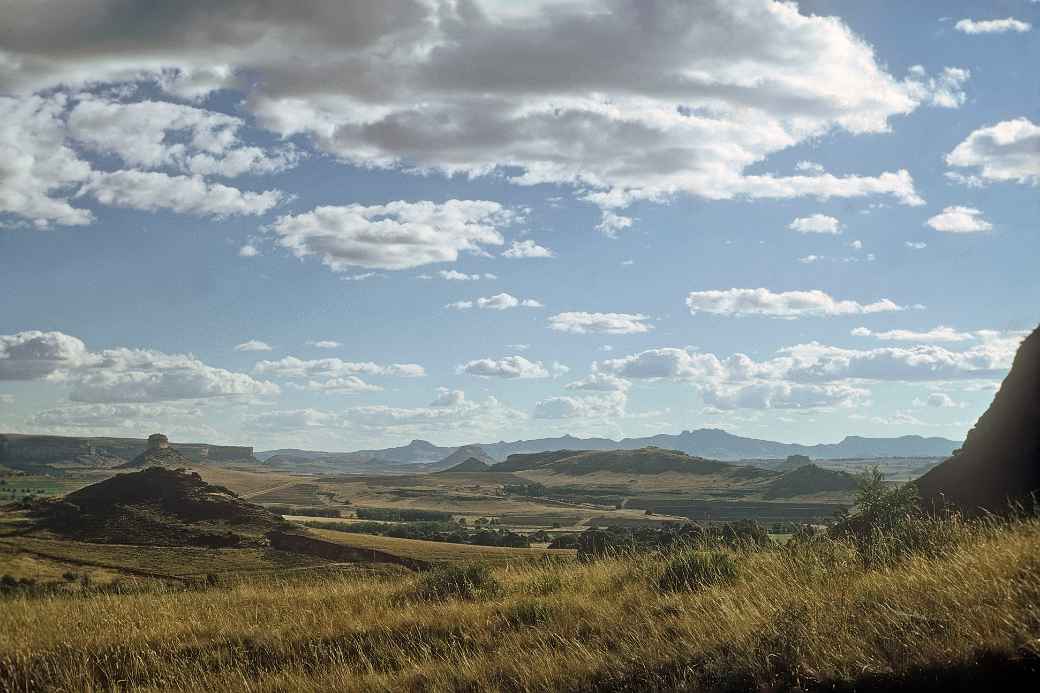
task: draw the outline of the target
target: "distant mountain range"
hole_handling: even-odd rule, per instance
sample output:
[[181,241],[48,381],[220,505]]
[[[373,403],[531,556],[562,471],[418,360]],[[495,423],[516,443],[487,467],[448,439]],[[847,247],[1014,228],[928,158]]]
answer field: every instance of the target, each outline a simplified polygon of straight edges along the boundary
[[481,457],[474,448],[480,450],[493,460],[502,461],[513,454],[538,453],[560,450],[635,450],[652,446],[682,452],[692,456],[725,461],[764,459],[782,459],[792,455],[804,455],[813,459],[878,458],[895,457],[948,458],[962,443],[942,438],[911,435],[891,438],[849,436],[837,443],[808,445],[770,441],[738,436],[719,429],[705,429],[618,440],[604,438],[580,438],[572,436],[474,444],[458,447],[441,447],[423,440],[414,440],[407,445],[382,449],[335,453],[289,449],[258,452],[256,457],[267,464],[279,467],[301,467],[354,472],[394,471],[403,467],[417,465],[431,471],[446,468],[462,460],[457,456],[442,466],[441,462],[466,447],[465,458],[472,456]]

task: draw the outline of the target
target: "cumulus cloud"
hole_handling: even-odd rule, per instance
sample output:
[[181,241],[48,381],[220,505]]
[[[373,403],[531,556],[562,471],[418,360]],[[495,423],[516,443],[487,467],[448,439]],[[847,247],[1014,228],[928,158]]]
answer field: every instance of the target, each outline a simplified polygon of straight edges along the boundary
[[234,347],[234,351],[245,352],[270,351],[274,349],[268,344],[260,340],[249,340],[239,344]]
[[1030,31],[1033,26],[1029,23],[1009,17],[1004,19],[988,20],[961,19],[954,26],[955,30],[968,34],[986,34],[1011,32],[1024,33]]
[[246,244],[239,248],[238,253],[240,257],[245,257],[249,258],[258,256],[261,252],[252,244]]
[[353,393],[381,391],[383,388],[365,381],[354,375],[329,378],[323,381],[309,380],[303,385],[290,386],[298,389],[315,392]]
[[1017,118],[975,130],[946,156],[947,166],[976,169],[978,176],[963,177],[958,174],[953,180],[971,183],[978,180],[1040,185],[1040,127],[1026,118]]
[[926,406],[936,408],[955,408],[961,405],[949,395],[942,392],[932,392],[924,400],[918,399],[914,399],[914,405],[920,407]]
[[[305,135],[321,150],[358,166],[479,175],[500,173],[519,184],[556,183],[632,199],[660,200],[679,192],[712,199],[890,195],[909,205],[921,202],[906,171],[840,178],[824,174],[786,176],[746,175],[747,168],[780,152],[839,129],[854,134],[887,132],[891,120],[926,104],[943,105],[941,87],[915,74],[893,76],[878,59],[872,47],[839,18],[800,13],[797,4],[759,0],[715,0],[686,4],[617,2],[537,3],[520,11],[514,3],[447,4],[397,0],[380,3],[326,1],[309,3],[305,10],[267,3],[180,4],[175,12],[147,10],[127,14],[122,3],[104,0],[77,8],[17,0],[5,7],[5,38],[0,92],[23,96],[63,86],[151,82],[159,92],[198,103],[213,89],[232,89],[258,125],[282,136]],[[254,169],[267,160],[224,152],[207,171]],[[126,117],[121,109],[102,104],[108,118]],[[75,220],[77,213],[56,209],[53,217]]]
[[463,405],[466,400],[464,391],[451,389],[442,387],[437,390],[437,395],[429,406],[435,408],[457,407]]
[[59,332],[26,331],[10,335],[0,335],[0,380],[35,380],[55,375],[60,372],[84,366],[97,361],[97,357],[89,352],[83,341],[75,337]]
[[959,332],[950,327],[941,325],[926,331],[902,330],[895,330],[876,332],[864,327],[857,327],[851,331],[852,336],[871,337],[885,341],[900,341],[925,343],[961,342],[975,340],[973,333]]
[[922,65],[912,66],[910,72],[913,79],[910,82],[911,87],[918,90],[918,97],[921,101],[937,107],[948,108],[958,108],[966,102],[966,95],[962,87],[970,78],[970,71],[962,68],[945,67],[938,76],[928,76]]
[[67,377],[71,386],[70,397],[73,401],[99,403],[136,402],[155,402],[171,400],[242,396],[265,397],[279,394],[280,388],[273,383],[255,379],[248,375],[210,366],[191,355],[168,354],[152,350],[119,348],[99,351],[93,363],[70,372]]
[[514,259],[533,258],[550,258],[555,257],[555,253],[551,250],[545,247],[538,245],[534,240],[526,240],[522,241],[513,241],[510,247],[502,253],[503,257]]
[[427,374],[421,365],[410,363],[379,364],[372,362],[350,362],[335,358],[307,360],[292,356],[288,356],[276,361],[261,361],[255,364],[254,373],[283,378],[312,378],[316,377],[337,378],[353,375],[393,376],[411,378],[423,377]]
[[478,298],[474,301],[460,301],[449,304],[445,307],[458,310],[464,310],[476,307],[480,309],[498,310],[500,311],[518,307],[537,308],[541,308],[545,306],[538,301],[533,299],[520,299],[504,292],[488,297],[482,297]]
[[841,231],[841,224],[839,220],[833,217],[821,214],[814,214],[807,217],[798,217],[791,222],[788,227],[789,229],[803,233],[839,234]]
[[275,189],[262,192],[246,192],[223,184],[208,182],[200,175],[171,175],[161,172],[122,170],[113,172],[95,172],[79,190],[78,195],[89,194],[105,205],[149,211],[169,210],[174,212],[204,216],[224,217],[238,215],[261,215],[282,202],[285,196]]
[[278,243],[300,257],[315,255],[335,272],[345,271],[352,266],[393,270],[407,269],[430,263],[456,261],[460,252],[479,252],[484,245],[501,245],[505,242],[496,227],[511,224],[516,215],[496,202],[477,200],[450,200],[444,203],[397,201],[382,205],[323,206],[302,214],[281,216],[269,226],[278,237]]
[[[298,155],[293,147],[270,153],[256,146],[243,146],[238,138],[243,122],[240,118],[191,106],[161,101],[141,101],[133,103],[121,103],[81,94],[67,115],[68,135],[88,149],[117,156],[127,165],[142,169],[171,168],[190,175],[218,175],[224,177],[275,173],[295,165]],[[176,132],[184,137],[172,137]]]
[[904,245],[908,248],[916,250],[920,250],[927,247],[927,243],[923,242],[919,242],[905,241]]
[[961,206],[945,207],[942,212],[928,219],[925,224],[938,231],[952,233],[971,233],[991,230],[993,225],[984,219],[980,210],[973,208]]
[[627,398],[623,392],[612,392],[604,394],[575,397],[567,396],[547,398],[537,402],[535,406],[533,416],[538,419],[608,418],[624,416]]
[[634,220],[630,217],[620,215],[610,210],[603,210],[601,214],[601,221],[597,224],[596,228],[610,238],[615,238],[619,232],[632,226]]
[[549,317],[549,325],[552,330],[578,334],[596,333],[615,334],[623,334],[644,333],[649,331],[654,327],[648,323],[649,316],[642,314],[614,313],[564,312]]
[[531,361],[521,356],[513,355],[498,360],[489,358],[473,360],[459,366],[457,372],[484,377],[492,377],[512,379],[521,379],[544,378],[550,377],[550,372],[541,361]]
[[887,382],[916,382],[991,381],[1007,372],[1024,332],[979,331],[975,333],[979,343],[959,351],[940,346],[922,344],[904,347],[883,347],[872,349],[846,349],[815,343],[801,344],[779,350],[774,358],[758,361],[738,352],[726,358],[692,349],[664,348],[647,350],[625,357],[600,361],[593,364],[593,372],[631,380],[664,380],[688,383],[698,391],[709,406],[719,409],[811,408],[861,405],[869,398],[868,384]]
[[820,290],[779,292],[775,293],[765,288],[751,289],[724,289],[689,293],[686,302],[691,314],[704,313],[729,316],[763,316],[787,319],[868,314],[906,309],[886,298],[866,305],[852,300],[837,300]]
[[307,341],[306,344],[313,347],[323,349],[334,349],[343,346],[340,342],[332,340],[319,340],[317,341]]
[[604,392],[626,392],[632,383],[624,379],[608,373],[602,373],[598,372],[591,374],[585,378],[569,383],[565,386],[565,389],[572,390],[582,390]]

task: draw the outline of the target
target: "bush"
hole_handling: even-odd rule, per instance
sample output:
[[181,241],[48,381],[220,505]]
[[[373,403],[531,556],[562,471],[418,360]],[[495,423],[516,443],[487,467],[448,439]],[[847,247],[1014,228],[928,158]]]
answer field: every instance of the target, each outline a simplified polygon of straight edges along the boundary
[[417,588],[418,596],[425,599],[439,601],[450,599],[465,599],[470,600],[495,596],[501,592],[501,586],[486,564],[455,565],[451,564],[439,567],[421,576]]
[[733,558],[727,553],[716,551],[683,550],[673,555],[668,561],[658,579],[658,585],[661,589],[673,591],[687,589],[696,589],[702,587],[733,582],[737,576],[737,565]]

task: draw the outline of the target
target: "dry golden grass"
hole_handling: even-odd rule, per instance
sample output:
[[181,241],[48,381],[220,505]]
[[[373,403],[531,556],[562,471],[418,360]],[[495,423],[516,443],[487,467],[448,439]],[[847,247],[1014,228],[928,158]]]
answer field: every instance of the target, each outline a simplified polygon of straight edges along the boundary
[[325,540],[358,548],[373,549],[387,552],[399,557],[432,562],[471,562],[476,561],[494,563],[537,560],[547,556],[554,556],[563,559],[573,559],[575,551],[567,549],[552,550],[529,548],[515,548],[473,545],[399,538],[346,532],[322,529],[312,527],[309,532]]
[[987,676],[985,687],[1000,688],[998,674],[1038,654],[1040,632],[1040,522],[1028,519],[1009,526],[957,526],[943,549],[868,571],[853,547],[827,540],[816,546],[733,554],[737,576],[724,584],[662,590],[659,579],[669,559],[648,556],[591,563],[562,562],[505,564],[492,569],[493,586],[476,599],[430,599],[418,588],[424,575],[361,579],[324,577],[300,581],[257,580],[219,589],[142,594],[8,599],[0,610],[0,690],[82,690],[120,688],[147,690],[413,690],[417,691],[500,690],[788,689],[857,682],[862,691],[871,675],[892,675],[905,685],[941,677]]

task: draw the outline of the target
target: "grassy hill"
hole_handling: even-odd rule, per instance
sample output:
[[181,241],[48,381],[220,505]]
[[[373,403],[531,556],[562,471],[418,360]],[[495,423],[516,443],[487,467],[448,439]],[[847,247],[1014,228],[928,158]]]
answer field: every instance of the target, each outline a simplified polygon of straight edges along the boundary
[[825,469],[813,464],[807,464],[786,473],[768,485],[763,495],[766,499],[787,498],[825,493],[849,493],[855,491],[859,482],[856,476],[843,471]]

